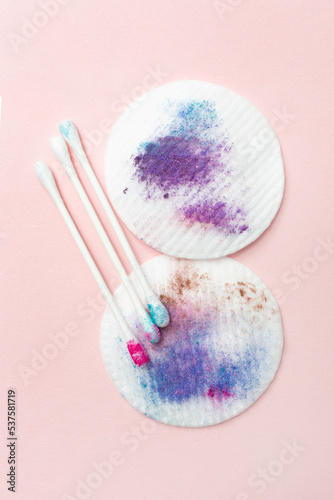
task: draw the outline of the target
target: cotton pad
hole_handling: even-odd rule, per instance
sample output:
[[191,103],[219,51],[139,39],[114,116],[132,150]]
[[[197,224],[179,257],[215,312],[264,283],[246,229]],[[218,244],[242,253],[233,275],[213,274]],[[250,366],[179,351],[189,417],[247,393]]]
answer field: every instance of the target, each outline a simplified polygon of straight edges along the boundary
[[[109,309],[104,312],[101,328],[101,352],[108,374],[123,397],[135,408],[144,414],[163,423],[187,427],[198,427],[216,424],[234,417],[249,407],[261,396],[273,379],[280,363],[283,342],[281,319],[279,309],[270,291],[255,274],[243,265],[227,257],[216,260],[185,261],[164,256],[160,256],[144,264],[143,269],[153,287],[169,310],[170,324],[161,330],[162,340],[157,344],[152,344],[140,335],[140,329],[134,310],[122,285],[116,290],[114,297],[132,330],[146,349],[151,362],[141,367],[136,367],[128,354],[126,342]],[[145,300],[135,277],[132,273],[131,279],[142,300]]]
[[284,182],[283,162],[277,137],[266,119],[258,109],[241,96],[223,87],[209,83],[196,81],[180,81],[164,85],[150,91],[133,102],[118,120],[110,136],[107,148],[105,170],[108,195],[116,211],[131,231],[150,246],[168,255],[186,258],[216,258],[236,252],[259,237],[272,221],[279,208],[283,196]]

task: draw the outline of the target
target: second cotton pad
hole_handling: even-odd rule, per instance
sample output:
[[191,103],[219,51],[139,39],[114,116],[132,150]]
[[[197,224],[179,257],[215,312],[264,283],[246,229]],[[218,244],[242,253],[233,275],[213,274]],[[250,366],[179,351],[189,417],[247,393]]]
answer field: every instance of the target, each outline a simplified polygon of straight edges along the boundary
[[150,246],[166,254],[186,258],[217,258],[235,252],[257,239],[272,221],[280,206],[284,188],[284,174],[282,158],[277,137],[266,119],[258,109],[241,96],[223,87],[205,82],[191,81],[180,81],[161,86],[138,98],[121,116],[111,134],[107,148],[106,163],[106,178],[108,193],[113,206],[130,230]]
[[[160,256],[143,264],[143,269],[154,289],[168,308],[170,316],[170,324],[162,330],[162,340],[157,344],[151,344],[143,337],[132,305],[122,284],[116,291],[114,297],[131,329],[143,344],[150,358],[150,363],[140,368],[134,365],[127,351],[126,341],[110,310],[106,308],[101,327],[101,351],[108,374],[117,388],[130,404],[147,416],[167,424],[190,427],[208,426],[225,421],[244,411],[260,397],[274,378],[280,362],[283,343],[281,318],[278,307],[270,291],[254,273],[238,262],[229,258],[192,261]],[[143,300],[142,292],[133,272],[130,279]]]

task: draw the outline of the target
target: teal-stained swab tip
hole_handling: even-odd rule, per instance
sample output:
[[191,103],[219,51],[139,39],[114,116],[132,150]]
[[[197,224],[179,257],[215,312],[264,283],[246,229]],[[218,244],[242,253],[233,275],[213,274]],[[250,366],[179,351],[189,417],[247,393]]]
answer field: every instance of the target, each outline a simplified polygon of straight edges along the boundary
[[161,337],[160,332],[156,324],[154,324],[149,314],[145,311],[145,315],[144,313],[140,318],[140,322],[143,329],[143,332],[146,338],[152,343],[157,343],[159,342]]
[[59,126],[59,130],[61,134],[65,139],[74,151],[75,153],[80,155],[83,151],[82,147],[77,128],[73,122],[69,120],[63,120],[60,124]]
[[69,138],[71,134],[71,130],[73,130],[74,124],[69,120],[64,120],[60,123],[59,128],[59,130],[61,134],[67,138]]
[[170,319],[168,311],[166,308],[155,295],[148,300],[147,301],[147,305],[153,322],[160,328],[165,327],[169,324]]

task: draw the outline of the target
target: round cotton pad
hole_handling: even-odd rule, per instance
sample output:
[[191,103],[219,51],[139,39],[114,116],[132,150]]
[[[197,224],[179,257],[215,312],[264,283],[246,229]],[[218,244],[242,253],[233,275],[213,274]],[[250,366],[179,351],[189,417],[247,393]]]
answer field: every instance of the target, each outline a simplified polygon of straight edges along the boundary
[[[169,310],[171,320],[169,325],[161,330],[162,340],[157,344],[151,344],[140,335],[140,329],[134,311],[123,286],[117,289],[114,296],[131,329],[138,337],[147,350],[150,360],[149,364],[140,368],[134,365],[128,353],[126,342],[110,311],[106,308],[101,327],[101,353],[108,373],[117,388],[133,407],[152,418],[167,424],[189,427],[198,427],[216,424],[234,417],[254,403],[268,387],[278,368],[282,351],[282,329],[279,309],[271,293],[256,275],[243,265],[229,258],[205,261],[186,261],[160,256],[143,265],[145,273],[153,287]],[[135,277],[130,276],[139,294],[140,288]]]
[[131,231],[150,246],[166,254],[187,258],[216,258],[235,252],[258,238],[271,222],[278,210],[283,195],[284,183],[283,162],[277,137],[267,121],[258,109],[241,96],[221,86],[197,81],[181,81],[168,84],[154,89],[137,99],[121,116],[113,129],[108,143],[105,170],[108,194],[116,211]]

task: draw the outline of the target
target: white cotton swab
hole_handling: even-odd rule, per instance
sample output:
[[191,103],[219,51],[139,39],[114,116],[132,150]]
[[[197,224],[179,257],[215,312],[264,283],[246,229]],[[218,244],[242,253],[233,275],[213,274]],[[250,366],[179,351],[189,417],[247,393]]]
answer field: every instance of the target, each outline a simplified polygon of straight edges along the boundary
[[50,138],[50,145],[56,157],[63,167],[74,186],[93,224],[127,292],[135,308],[144,333],[146,337],[150,342],[155,343],[159,342],[161,336],[158,327],[152,321],[150,316],[142,304],[119,258],[114,249],[112,244],[101,223],[83,187],[71,160],[66,142],[61,136]]
[[62,216],[78,247],[97,283],[108,305],[119,325],[127,341],[127,347],[133,361],[137,366],[141,366],[149,362],[149,358],[147,353],[143,347],[138,341],[134,339],[132,334],[114,299],[98,269],[91,255],[75,225],[64,203],[58,190],[52,173],[48,166],[42,162],[37,162],[34,168],[36,175],[53,200]]
[[161,302],[148,283],[138,262],[112,209],[94,173],[82,146],[77,129],[73,122],[65,120],[60,123],[59,129],[61,134],[73,150],[78,158],[86,173],[99,199],[128,259],[131,264],[139,282],[144,290],[146,302],[152,318],[155,324],[160,327],[164,327],[168,325],[169,321],[169,315],[167,309]]

